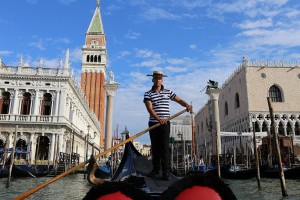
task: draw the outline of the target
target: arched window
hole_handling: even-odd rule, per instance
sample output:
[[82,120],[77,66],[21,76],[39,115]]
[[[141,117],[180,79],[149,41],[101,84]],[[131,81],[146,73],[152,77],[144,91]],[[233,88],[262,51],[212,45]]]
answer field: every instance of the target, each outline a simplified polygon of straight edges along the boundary
[[46,93],[45,95],[44,93],[41,109],[41,115],[51,115],[52,101],[52,95],[50,93]]
[[237,93],[236,92],[235,99],[235,108],[239,108],[240,106],[239,94]]
[[31,101],[31,94],[27,92],[23,94],[23,97],[21,107],[21,113],[19,114],[24,115],[29,115],[30,111]]
[[93,62],[93,55],[91,55],[90,62]]
[[49,156],[48,154],[49,152],[50,141],[48,137],[46,136],[40,136],[37,138],[36,147],[36,152],[35,159],[38,160],[48,160]]
[[101,57],[102,56],[98,55],[98,62],[101,62]]
[[97,62],[97,56],[94,56],[94,62]]
[[85,61],[90,62],[90,55],[87,55],[87,60]]
[[3,92],[2,94],[2,98],[0,100],[0,114],[7,114],[9,113],[10,101],[10,93],[8,92]]
[[225,102],[225,111],[224,109],[225,113],[225,116],[228,115],[228,104],[229,103]]
[[280,89],[275,85],[274,85],[270,87],[269,92],[269,96],[271,101],[274,102],[282,102],[282,95]]

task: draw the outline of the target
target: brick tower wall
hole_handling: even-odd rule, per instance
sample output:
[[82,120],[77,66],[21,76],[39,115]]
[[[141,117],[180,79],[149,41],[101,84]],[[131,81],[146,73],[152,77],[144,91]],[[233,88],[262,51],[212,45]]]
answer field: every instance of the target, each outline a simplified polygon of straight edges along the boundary
[[105,105],[105,90],[103,86],[105,82],[105,75],[101,72],[102,73],[96,72],[85,72],[81,74],[81,89],[84,94],[89,105],[90,110],[94,112],[96,115],[100,123],[100,144],[101,148],[103,146],[104,130],[104,115],[105,109],[104,111]]

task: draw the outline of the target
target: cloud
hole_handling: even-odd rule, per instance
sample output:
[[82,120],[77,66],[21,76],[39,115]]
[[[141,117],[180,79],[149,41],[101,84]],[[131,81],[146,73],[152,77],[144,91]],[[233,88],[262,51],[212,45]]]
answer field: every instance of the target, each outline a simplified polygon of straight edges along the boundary
[[279,15],[286,12],[284,11],[287,7],[286,5],[288,2],[288,0],[276,0],[278,1],[268,0],[264,1],[256,0],[251,1],[237,0],[238,1],[234,1],[223,3],[219,3],[219,1],[218,1],[211,3],[207,9],[208,13],[209,16],[214,18],[217,19],[218,17],[222,20],[224,20],[225,14],[238,14],[246,16],[253,18],[260,16],[269,17],[271,18]]
[[[58,59],[51,59],[41,58],[43,62],[43,63],[42,67],[45,68],[59,68],[59,64],[60,60]],[[36,67],[40,65],[40,60],[35,61],[31,62],[32,64],[30,65]]]
[[46,49],[44,45],[44,41],[40,39],[39,40],[32,42],[31,41],[28,45],[36,48],[40,50],[45,50]]
[[190,44],[189,47],[191,49],[196,49],[197,47],[197,45],[195,44]]
[[121,59],[130,55],[132,54],[128,51],[122,51],[118,53],[116,57],[119,59]]
[[82,60],[82,49],[78,47],[74,49],[70,49],[70,60],[74,61],[75,62],[81,62]]
[[182,7],[188,10],[196,9],[197,8],[201,8],[206,6],[211,3],[211,0],[184,0],[182,1],[172,0],[173,5],[178,7]]
[[28,45],[36,48],[40,50],[46,50],[46,46],[54,46],[64,44],[69,44],[70,42],[71,41],[67,38],[50,38],[52,37],[46,38],[40,38],[37,36],[33,36],[33,40],[35,40],[31,42],[30,41]]
[[135,32],[131,30],[130,30],[126,33],[125,38],[134,40],[139,38],[141,34],[137,32]]
[[252,45],[255,46],[262,46],[266,45],[271,46],[282,46],[286,48],[289,47],[295,47],[300,45],[300,29],[294,29],[290,28],[292,29],[271,29],[273,30],[258,29],[248,30],[241,33],[240,36],[245,36],[249,37],[247,42]]
[[13,53],[12,51],[4,50],[1,51],[0,49],[0,56],[5,56],[9,55]]
[[144,11],[141,15],[141,17],[147,20],[152,21],[163,19],[172,20],[176,20],[182,18],[179,15],[173,14],[172,13],[161,8],[158,8],[152,7],[145,10]]
[[261,28],[272,27],[273,25],[272,19],[270,18],[266,19],[263,19],[255,21],[251,21],[247,20],[238,25],[241,29],[252,29]]
[[166,66],[165,68],[167,71],[179,73],[180,72],[186,72],[187,70],[187,68],[179,67],[170,66]]
[[143,58],[154,58],[159,59],[161,58],[161,54],[157,53],[156,53],[153,51],[145,49],[136,49],[136,57]]
[[121,9],[121,7],[116,5],[117,4],[111,4],[106,8],[107,12],[102,13],[104,14],[108,12],[111,14],[112,13],[117,11]]

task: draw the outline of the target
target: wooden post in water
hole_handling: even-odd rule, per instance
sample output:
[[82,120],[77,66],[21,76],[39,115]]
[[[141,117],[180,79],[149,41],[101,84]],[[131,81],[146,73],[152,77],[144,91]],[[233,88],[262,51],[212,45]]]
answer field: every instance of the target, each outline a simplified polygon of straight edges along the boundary
[[17,131],[18,125],[16,125],[15,129],[15,133],[13,145],[13,149],[11,155],[11,161],[9,171],[7,182],[6,188],[8,188],[10,184],[11,175],[12,171],[12,169],[14,162],[14,157],[16,145],[17,139]]
[[35,172],[37,169],[37,160],[39,156],[39,151],[40,145],[39,147],[40,143],[40,137],[42,136],[38,136],[38,138],[37,143],[38,141],[36,150],[35,155]]
[[276,130],[275,129],[274,117],[273,110],[270,99],[268,96],[267,99],[270,113],[271,121],[271,133],[273,133],[273,135],[276,145],[276,149],[278,161],[279,172],[280,174],[280,179],[282,194],[284,196],[288,196],[286,188],[284,173],[283,171],[282,164],[280,149],[278,139],[278,135]]
[[[256,137],[255,122],[252,122],[253,138],[253,145],[255,158],[256,170],[257,174],[256,177],[258,186],[258,190],[261,190],[260,175],[260,167],[259,163],[258,152],[256,142]],[[252,120],[252,116],[250,116],[251,122]]]
[[234,171],[236,174],[236,150],[235,139],[234,141],[233,154],[233,159]]
[[7,157],[9,145],[9,140],[7,135],[6,140],[6,142],[4,148],[4,154],[3,158],[2,171],[2,173],[4,169],[6,164]]

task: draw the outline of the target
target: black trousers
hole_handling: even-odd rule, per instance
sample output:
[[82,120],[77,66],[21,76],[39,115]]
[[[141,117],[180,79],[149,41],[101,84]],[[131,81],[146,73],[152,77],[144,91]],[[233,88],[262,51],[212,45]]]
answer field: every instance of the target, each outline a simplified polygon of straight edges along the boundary
[[[166,123],[168,124],[161,125],[158,127],[154,129],[149,132],[151,141],[152,158],[153,170],[159,172],[160,170],[160,166],[162,167],[162,171],[164,172],[168,172],[170,168],[169,155],[169,146],[170,126],[170,122]],[[156,124],[158,122],[149,122],[149,127],[150,127]]]

